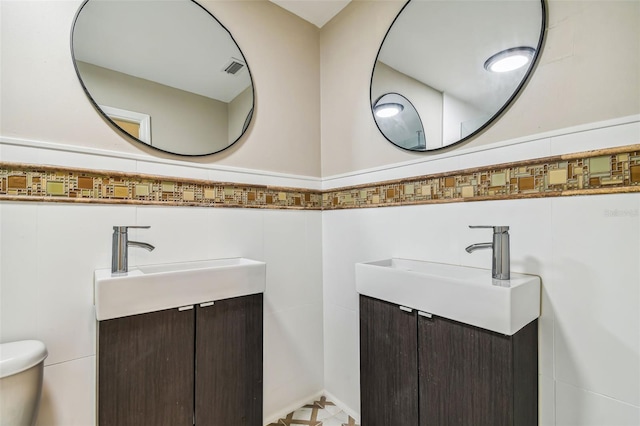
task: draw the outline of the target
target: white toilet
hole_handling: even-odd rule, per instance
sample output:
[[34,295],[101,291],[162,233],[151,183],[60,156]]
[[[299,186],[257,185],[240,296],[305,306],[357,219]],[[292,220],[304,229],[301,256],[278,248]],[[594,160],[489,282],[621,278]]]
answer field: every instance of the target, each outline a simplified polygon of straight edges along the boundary
[[0,426],[33,426],[36,420],[42,389],[44,360],[48,354],[44,343],[36,340],[27,340],[0,344]]

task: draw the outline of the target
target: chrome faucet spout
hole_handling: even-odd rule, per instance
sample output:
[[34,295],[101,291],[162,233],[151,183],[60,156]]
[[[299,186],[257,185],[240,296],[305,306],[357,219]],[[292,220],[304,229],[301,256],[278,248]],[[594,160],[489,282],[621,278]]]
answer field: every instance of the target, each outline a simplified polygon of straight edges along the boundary
[[139,247],[151,251],[155,248],[153,245],[143,242],[133,241],[128,241],[128,228],[138,228],[147,229],[151,227],[147,226],[113,226],[114,231],[112,241],[112,266],[111,271],[112,275],[125,275],[128,271],[128,247],[131,246]]
[[482,249],[492,249],[493,247],[493,243],[477,243],[469,246],[464,249],[469,253],[471,253],[477,250]]
[[129,240],[128,243],[129,246],[134,246],[138,247],[143,248],[149,251],[153,251],[155,248],[156,247],[152,245],[147,243]]
[[500,280],[510,280],[510,249],[509,226],[470,226],[470,228],[489,228],[493,229],[493,242],[489,243],[479,243],[468,246],[465,250],[470,253],[480,249],[492,249],[492,278]]

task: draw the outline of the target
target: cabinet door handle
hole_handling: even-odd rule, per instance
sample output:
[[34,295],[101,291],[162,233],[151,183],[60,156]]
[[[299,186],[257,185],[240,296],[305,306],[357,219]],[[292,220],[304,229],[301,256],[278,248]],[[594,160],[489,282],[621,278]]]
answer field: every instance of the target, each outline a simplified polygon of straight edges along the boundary
[[191,310],[195,307],[193,305],[190,305],[186,306],[178,307],[179,312],[180,311],[184,311]]
[[403,311],[410,313],[414,310],[408,307],[403,306],[399,306],[399,308]]
[[213,306],[215,302],[213,301],[209,301],[211,302],[205,302],[200,304],[200,306],[201,308]]
[[418,315],[423,316],[421,317],[432,318],[432,314],[427,312],[419,311],[418,310]]

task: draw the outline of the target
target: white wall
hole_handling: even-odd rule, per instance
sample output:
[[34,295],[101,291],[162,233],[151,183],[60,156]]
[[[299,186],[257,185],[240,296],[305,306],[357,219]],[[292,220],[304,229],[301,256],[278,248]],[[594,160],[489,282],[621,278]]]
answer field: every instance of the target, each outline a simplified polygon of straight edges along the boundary
[[457,98],[446,93],[443,93],[443,131],[442,146],[447,146],[458,141],[472,133],[484,124],[490,115]]

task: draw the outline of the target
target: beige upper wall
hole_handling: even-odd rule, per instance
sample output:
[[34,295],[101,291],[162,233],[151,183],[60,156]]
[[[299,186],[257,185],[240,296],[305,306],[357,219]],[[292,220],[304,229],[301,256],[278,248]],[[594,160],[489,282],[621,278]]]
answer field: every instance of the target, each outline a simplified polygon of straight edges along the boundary
[[[508,111],[491,128],[464,146],[476,146],[567,127],[640,113],[640,1],[577,1],[551,0],[548,4],[548,30],[546,42],[538,67],[524,91]],[[369,106],[369,85],[374,62],[383,36],[405,1],[355,0],[323,28],[321,32],[322,142],[322,173],[324,177],[420,158],[431,154],[415,154],[404,151],[388,143],[376,128]]]
[[0,136],[106,149],[126,153],[145,153],[158,157],[183,159],[188,161],[313,176],[320,176],[320,140],[319,29],[266,0],[234,1],[217,0],[201,1],[230,31],[246,57],[255,84],[256,104],[254,118],[247,133],[234,146],[219,154],[195,159],[167,155],[132,142],[112,129],[96,112],[85,95],[74,71],[69,45],[72,22],[82,1],[23,1],[1,0],[1,63]]

